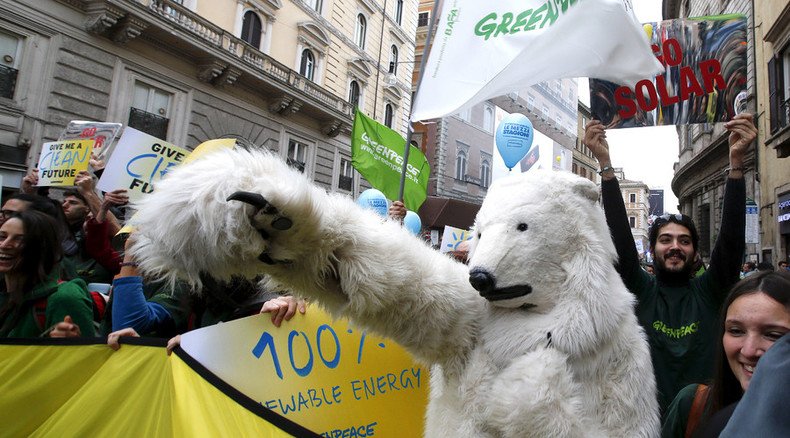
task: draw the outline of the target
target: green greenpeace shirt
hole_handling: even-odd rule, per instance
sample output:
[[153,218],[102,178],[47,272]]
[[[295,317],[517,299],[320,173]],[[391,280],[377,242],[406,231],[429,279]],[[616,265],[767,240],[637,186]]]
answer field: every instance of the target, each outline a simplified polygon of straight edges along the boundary
[[712,253],[709,269],[697,277],[671,282],[660,277],[655,277],[641,269],[619,185],[616,179],[602,181],[602,200],[609,228],[618,253],[618,271],[625,284],[637,299],[636,314],[648,337],[662,415],[678,392],[687,385],[693,383],[705,383],[713,376],[714,350],[718,333],[720,307],[731,287],[738,279],[745,246],[745,184],[743,179],[728,179],[726,184],[722,210],[721,228]]

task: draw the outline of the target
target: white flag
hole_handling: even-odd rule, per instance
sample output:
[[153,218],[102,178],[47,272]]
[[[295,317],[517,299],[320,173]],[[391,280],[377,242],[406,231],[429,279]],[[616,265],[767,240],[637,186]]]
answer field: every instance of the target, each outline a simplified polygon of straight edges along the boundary
[[446,0],[411,116],[412,121],[426,120],[456,113],[485,100],[525,88],[545,80],[581,77],[593,77],[632,86],[641,79],[651,78],[664,70],[652,52],[641,24],[637,20],[631,5],[633,0],[500,0],[495,2],[476,0]]

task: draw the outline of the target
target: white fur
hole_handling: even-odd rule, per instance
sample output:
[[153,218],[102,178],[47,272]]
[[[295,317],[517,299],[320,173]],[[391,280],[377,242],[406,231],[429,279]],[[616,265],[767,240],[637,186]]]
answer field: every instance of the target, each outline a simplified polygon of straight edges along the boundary
[[[615,251],[592,182],[564,173],[535,171],[493,183],[477,217],[469,268],[433,250],[401,227],[361,208],[345,196],[326,193],[268,152],[222,151],[173,170],[140,205],[134,221],[140,232],[133,250],[144,271],[171,278],[178,276],[198,285],[201,270],[223,279],[235,274],[251,277],[264,272],[280,285],[321,304],[332,314],[343,316],[396,341],[433,368],[425,435],[453,437],[656,436],[659,429],[655,387],[647,343],[633,313],[634,302],[614,269]],[[469,283],[469,269],[482,268],[495,275],[498,287],[529,284],[533,293],[509,300],[488,302]],[[270,226],[272,218],[249,205],[224,199],[237,190],[259,193],[295,223],[291,230],[277,231]],[[266,265],[256,258],[263,251],[287,264]],[[264,228],[272,238],[264,240],[255,229]],[[527,223],[527,231],[517,231],[518,223]]]

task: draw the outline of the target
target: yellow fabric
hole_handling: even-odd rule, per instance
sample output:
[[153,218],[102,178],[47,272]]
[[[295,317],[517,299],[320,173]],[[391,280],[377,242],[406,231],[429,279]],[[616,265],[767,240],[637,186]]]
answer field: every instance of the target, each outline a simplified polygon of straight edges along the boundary
[[170,437],[174,436],[205,437],[239,436],[286,437],[290,435],[241,406],[202,378],[177,356],[167,356],[161,347],[125,345],[116,353],[104,345],[74,346],[0,345],[0,435],[13,437],[32,436],[84,437],[89,436],[134,437]]

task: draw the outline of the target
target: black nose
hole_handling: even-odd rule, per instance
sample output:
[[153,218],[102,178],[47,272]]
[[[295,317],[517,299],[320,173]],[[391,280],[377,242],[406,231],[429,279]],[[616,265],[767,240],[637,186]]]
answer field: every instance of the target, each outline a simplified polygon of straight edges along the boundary
[[475,268],[470,271],[469,280],[472,286],[480,293],[485,295],[495,289],[496,281],[493,275],[481,268]]

